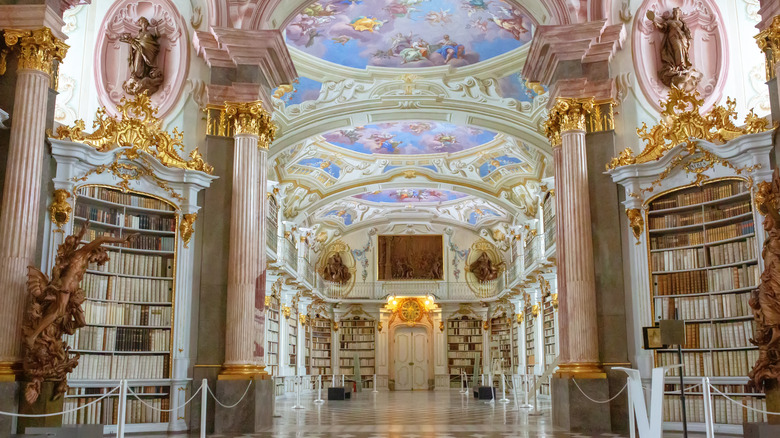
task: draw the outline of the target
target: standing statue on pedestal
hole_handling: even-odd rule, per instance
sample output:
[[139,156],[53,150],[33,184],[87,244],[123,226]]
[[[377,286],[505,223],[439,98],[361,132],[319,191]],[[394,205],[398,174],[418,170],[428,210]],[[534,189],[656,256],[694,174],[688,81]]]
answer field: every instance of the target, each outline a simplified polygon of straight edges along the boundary
[[[756,327],[752,343],[759,347],[759,357],[749,374],[749,386],[765,391],[768,411],[780,413],[780,388],[777,383],[780,378],[780,210],[780,169],[775,169],[772,182],[763,182],[759,184],[755,199],[759,212],[764,215],[763,227],[766,233],[766,238],[762,252],[764,263],[764,270],[761,275],[758,289],[753,291],[749,303],[753,311]],[[780,424],[780,418],[776,415],[768,415],[769,423]]]
[[79,355],[69,356],[70,347],[63,340],[63,335],[73,335],[76,330],[86,325],[85,317],[81,306],[85,298],[80,284],[89,263],[105,264],[109,259],[108,253],[102,245],[108,243],[129,243],[135,238],[136,234],[121,238],[108,236],[101,236],[79,248],[89,223],[85,223],[77,234],[68,236],[58,249],[51,279],[34,266],[28,266],[27,288],[31,298],[27,309],[23,326],[24,357],[23,362],[24,372],[29,381],[25,389],[25,400],[32,405],[39,397],[43,380],[56,381],[55,396],[60,396],[67,391],[67,375],[78,365]]
[[146,91],[147,95],[151,96],[158,91],[164,80],[163,71],[157,66],[157,60],[160,50],[159,35],[148,28],[152,26],[156,26],[157,22],[153,19],[151,23],[144,16],[137,19],[139,30],[136,36],[126,33],[120,35],[120,41],[130,44],[130,55],[129,60],[130,76],[123,84],[124,91],[131,95],[138,95]]
[[662,67],[658,72],[659,79],[668,87],[674,86],[689,92],[695,90],[703,75],[694,69],[689,56],[690,49],[693,38],[690,30],[682,17],[682,10],[676,6],[672,11],[671,16],[667,13],[657,21],[654,11],[647,11],[647,18],[651,20],[656,28],[664,34],[660,51]]

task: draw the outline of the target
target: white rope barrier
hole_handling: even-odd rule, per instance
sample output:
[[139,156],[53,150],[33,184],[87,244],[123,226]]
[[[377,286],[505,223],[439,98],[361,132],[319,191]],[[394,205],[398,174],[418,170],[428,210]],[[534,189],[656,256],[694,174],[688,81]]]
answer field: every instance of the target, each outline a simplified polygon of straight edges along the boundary
[[86,408],[100,401],[114,393],[115,391],[119,390],[119,385],[110,391],[99,398],[93,401],[78,407],[60,412],[56,413],[42,414],[22,414],[0,411],[0,415],[4,415],[12,417],[37,418],[57,416],[69,413],[78,411]]
[[780,415],[780,412],[771,412],[762,410],[752,407],[743,404],[733,399],[720,391],[716,388],[714,386],[710,385],[711,390],[722,396],[733,403],[749,410],[759,413],[770,415]]
[[592,398],[585,393],[578,384],[576,380],[577,379],[572,379],[575,385],[578,389],[586,398],[592,402],[599,404],[605,404],[610,402],[614,400],[619,396],[621,395],[624,390],[628,387],[628,382],[624,386],[616,395],[609,399],[605,401],[599,401]]
[[202,384],[192,395],[185,403],[180,406],[170,409],[164,409],[156,408],[148,403],[141,399],[137,393],[128,388],[128,393],[132,395],[139,401],[146,406],[153,410],[161,412],[166,412],[170,413],[185,407],[187,405],[194,400],[195,396],[204,388]]
[[209,386],[207,386],[207,390],[211,395],[215,402],[224,408],[230,409],[235,407],[236,406],[241,403],[248,393],[249,389],[251,386],[253,382],[251,379],[244,393],[240,399],[235,403],[231,405],[228,405],[224,404],[217,399],[216,396]]

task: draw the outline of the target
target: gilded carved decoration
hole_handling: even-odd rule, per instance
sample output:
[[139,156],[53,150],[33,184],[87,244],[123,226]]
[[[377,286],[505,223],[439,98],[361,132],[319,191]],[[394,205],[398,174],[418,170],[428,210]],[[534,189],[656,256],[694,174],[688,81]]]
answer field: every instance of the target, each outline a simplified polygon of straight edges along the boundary
[[755,199],[759,211],[764,217],[763,227],[766,233],[766,238],[762,252],[764,267],[758,288],[752,292],[749,304],[753,310],[756,328],[752,342],[759,347],[759,357],[749,374],[750,386],[766,392],[778,390],[778,379],[780,379],[780,170],[775,169],[772,181],[759,183]]
[[614,102],[610,101],[602,102],[596,102],[595,98],[565,98],[559,97],[551,109],[544,125],[545,133],[553,147],[561,146],[562,142],[561,136],[562,132],[578,130],[589,132],[609,131],[614,129]]
[[522,313],[517,313],[516,316],[516,320],[517,324],[522,324],[524,318],[524,314]]
[[766,54],[766,77],[768,81],[775,77],[775,67],[780,61],[780,15],[774,18],[769,27],[758,34],[755,38],[759,48]]
[[534,318],[538,317],[540,311],[540,307],[539,304],[534,304],[532,307],[531,311],[532,315]]
[[188,248],[188,245],[194,232],[194,224],[197,218],[197,213],[193,213],[189,214],[184,214],[180,223],[179,230],[181,234],[181,237],[184,243],[184,248]]
[[85,315],[81,305],[85,299],[80,283],[89,263],[95,263],[100,267],[109,260],[108,252],[101,245],[109,243],[124,244],[132,241],[138,234],[134,234],[124,237],[100,236],[81,247],[84,236],[89,229],[86,222],[78,233],[66,237],[64,243],[58,247],[57,254],[50,278],[33,266],[28,266],[27,290],[31,297],[28,304],[22,328],[24,343],[23,370],[29,381],[24,390],[25,398],[29,404],[35,403],[41,393],[41,385],[44,380],[52,380],[56,382],[55,397],[62,396],[68,390],[67,375],[78,365],[79,354],[75,353],[71,356],[70,348],[63,339],[65,335],[72,335],[80,328],[86,325]]
[[689,151],[696,148],[694,140],[705,140],[717,144],[721,144],[741,136],[765,131],[770,128],[767,120],[759,117],[751,110],[746,117],[744,127],[737,127],[733,122],[737,117],[734,100],[727,99],[726,107],[716,104],[706,116],[700,113],[703,102],[698,91],[689,93],[673,86],[666,102],[662,103],[664,109],[661,114],[661,122],[649,129],[645,123],[637,131],[640,138],[645,144],[643,151],[635,157],[630,149],[625,150],[617,157],[612,159],[606,166],[608,171],[624,165],[644,163],[660,159],[666,152],[683,143]]
[[539,275],[538,278],[539,286],[540,284],[541,295],[543,298],[549,296],[551,293],[551,287],[548,281],[541,275]]
[[41,71],[49,75],[54,82],[54,60],[62,62],[67,52],[69,46],[54,36],[49,28],[43,27],[35,30],[29,30],[7,29],[3,31],[5,47],[0,51],[0,74],[4,74],[6,70],[6,58],[11,50],[18,52],[18,69],[31,69]]
[[184,152],[183,134],[176,129],[170,134],[162,128],[162,120],[157,117],[157,108],[153,107],[151,100],[145,92],[128,100],[123,97],[117,110],[121,116],[117,118],[109,115],[105,107],[98,109],[93,127],[95,131],[90,134],[84,134],[85,124],[83,120],[77,120],[72,127],[60,126],[52,137],[56,139],[65,139],[86,144],[104,153],[119,148],[126,148],[118,155],[130,160],[137,159],[142,151],[154,157],[167,167],[201,171],[213,175],[213,167],[205,162],[197,147],[189,154],[190,160],[182,159],[178,152]]
[[551,295],[551,302],[553,309],[557,310],[559,306],[558,293],[555,293]]
[[233,135],[249,134],[259,136],[259,141],[258,146],[263,149],[268,149],[270,143],[274,140],[277,127],[271,120],[271,116],[263,107],[260,101],[252,102],[225,102],[225,116],[233,123]]
[[639,245],[640,243],[641,236],[643,232],[645,223],[640,209],[638,208],[625,209],[629,224],[629,225],[636,240],[636,245]]
[[69,221],[72,210],[71,206],[67,200],[71,195],[67,190],[61,189],[56,189],[53,194],[53,203],[49,206],[50,220],[57,226],[58,231],[62,231],[62,227]]

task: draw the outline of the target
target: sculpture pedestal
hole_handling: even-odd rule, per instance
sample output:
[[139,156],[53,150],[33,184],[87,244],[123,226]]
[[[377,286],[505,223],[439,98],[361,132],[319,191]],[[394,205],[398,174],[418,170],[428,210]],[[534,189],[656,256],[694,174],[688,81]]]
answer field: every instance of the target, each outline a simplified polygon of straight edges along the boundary
[[[255,433],[272,426],[273,422],[275,395],[273,381],[267,374],[264,379],[259,376],[255,378],[244,399],[235,407],[228,409],[216,404],[214,430],[216,434],[227,433]],[[230,405],[236,403],[246,390],[249,380],[218,380],[216,387],[216,396],[223,404]]]
[[[17,408],[19,399],[17,393],[19,387],[19,383],[13,380],[8,381],[0,381],[0,394],[4,394],[0,398],[0,411],[7,412],[17,412]],[[9,436],[16,431],[12,429],[14,423],[14,419],[8,416],[0,415],[0,436]]]
[[[553,426],[562,428],[570,432],[588,434],[612,432],[610,410],[610,403],[600,404],[594,403],[587,399],[575,384],[572,377],[561,375],[554,375],[551,381],[552,415]],[[605,373],[602,378],[577,378],[577,383],[582,390],[595,400],[605,400],[609,398],[609,384]]]
[[[24,394],[25,388],[28,382],[24,381],[19,381],[19,414],[46,414],[59,412],[63,412],[64,397],[61,395],[54,399],[55,388],[58,382],[48,381],[44,381],[41,386],[41,392],[35,403],[29,404],[26,400]],[[19,417],[17,421],[17,429],[18,433],[23,434],[28,427],[60,427],[62,424],[62,415],[30,418],[28,417]]]

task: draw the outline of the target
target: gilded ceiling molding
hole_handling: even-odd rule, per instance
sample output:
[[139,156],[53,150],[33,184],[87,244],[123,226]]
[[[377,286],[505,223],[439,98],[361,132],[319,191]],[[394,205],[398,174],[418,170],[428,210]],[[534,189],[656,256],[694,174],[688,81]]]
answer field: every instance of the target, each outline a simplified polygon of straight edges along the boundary
[[254,135],[259,137],[258,146],[263,149],[268,149],[269,145],[274,140],[277,128],[271,120],[270,114],[264,109],[261,101],[256,101],[252,102],[225,102],[225,115],[229,120],[233,122],[233,135]]
[[727,98],[726,107],[715,105],[710,112],[703,116],[700,112],[704,102],[697,91],[687,93],[677,88],[671,88],[668,100],[663,104],[664,108],[658,124],[649,129],[645,123],[636,132],[645,144],[643,151],[635,157],[633,151],[627,148],[617,157],[613,158],[606,166],[607,171],[626,165],[643,163],[660,159],[668,151],[678,145],[684,144],[691,145],[692,140],[705,140],[712,143],[721,144],[743,135],[763,132],[770,129],[768,121],[755,115],[752,108],[745,119],[744,127],[738,127],[732,122],[737,119],[736,102]]
[[3,35],[5,46],[0,52],[0,75],[5,73],[7,67],[6,62],[7,55],[12,50],[18,54],[18,69],[30,69],[45,72],[53,83],[54,61],[62,62],[67,53],[69,46],[60,39],[54,36],[50,28],[44,27],[34,30],[8,29],[3,30]]
[[780,15],[773,18],[769,26],[758,34],[755,38],[759,48],[766,54],[766,76],[768,81],[774,78],[776,74],[775,68],[780,60]]
[[175,128],[171,134],[162,129],[162,120],[157,117],[157,108],[153,106],[150,98],[144,93],[129,100],[123,97],[117,109],[119,116],[115,117],[109,115],[105,107],[98,108],[93,126],[96,130],[90,134],[84,134],[85,122],[78,119],[72,127],[62,126],[58,127],[55,135],[49,135],[55,139],[65,139],[86,144],[101,152],[106,152],[120,148],[126,148],[120,154],[131,160],[137,158],[140,152],[144,152],[156,158],[164,165],[168,167],[200,171],[213,175],[213,167],[204,161],[197,147],[189,154],[190,160],[183,159],[178,153],[184,151],[183,134]]

